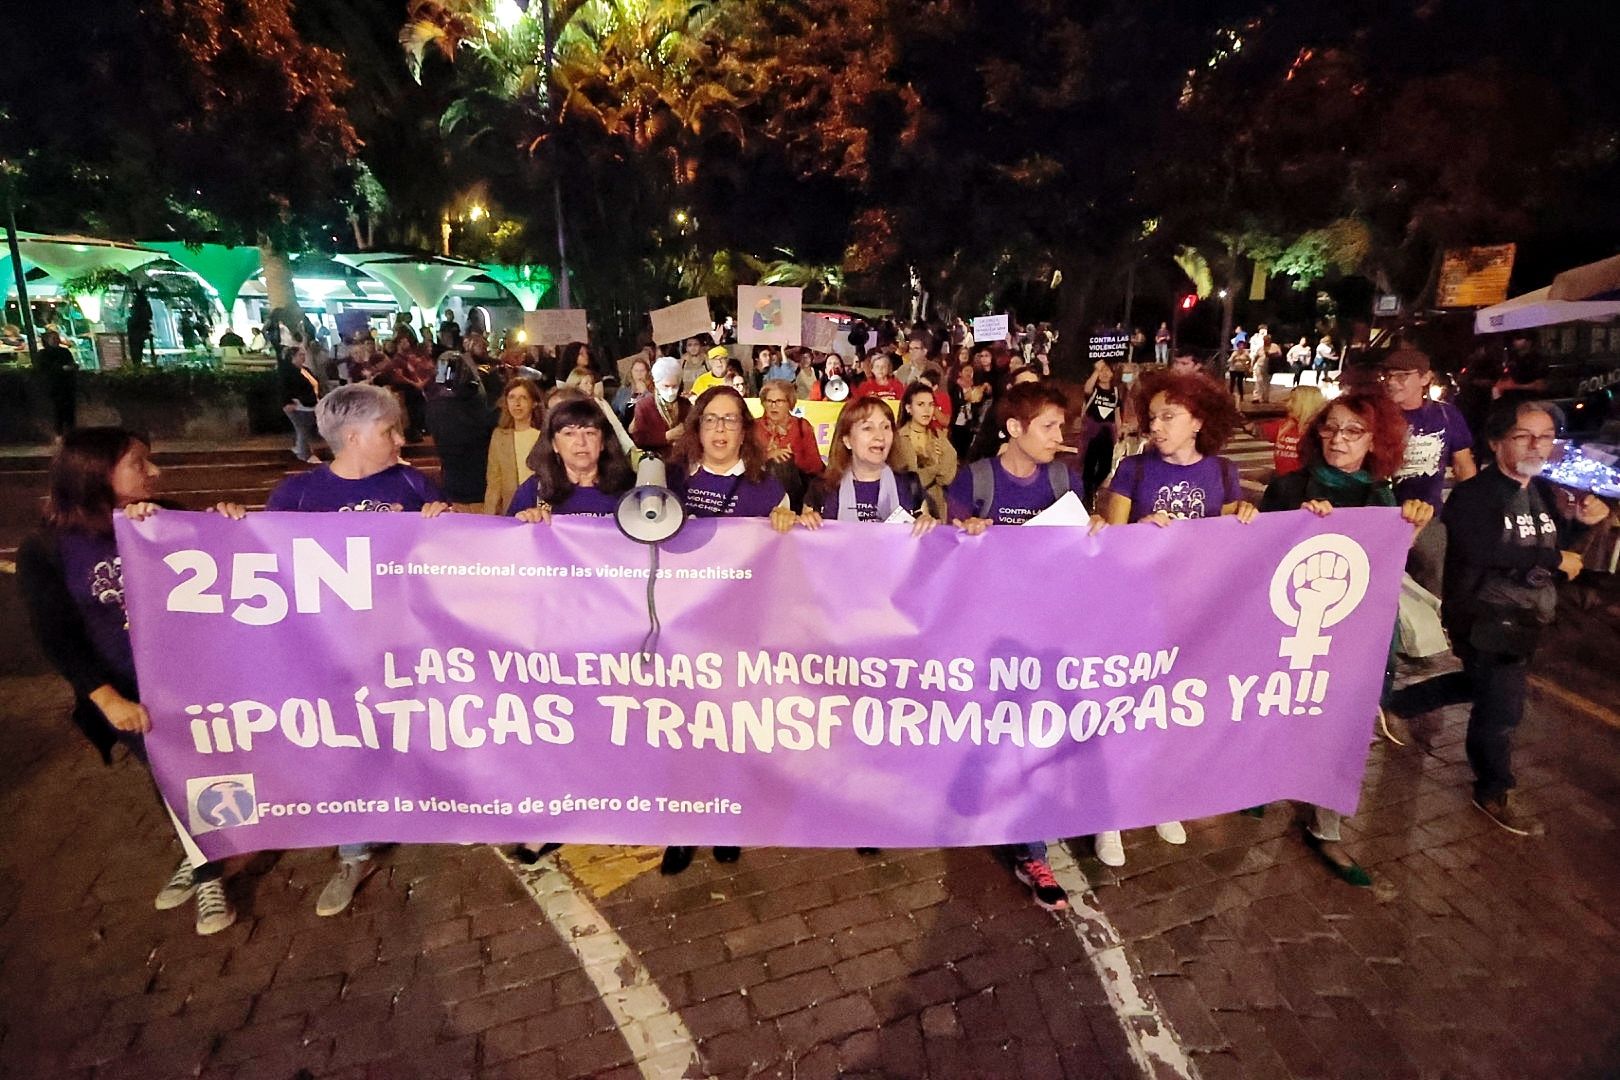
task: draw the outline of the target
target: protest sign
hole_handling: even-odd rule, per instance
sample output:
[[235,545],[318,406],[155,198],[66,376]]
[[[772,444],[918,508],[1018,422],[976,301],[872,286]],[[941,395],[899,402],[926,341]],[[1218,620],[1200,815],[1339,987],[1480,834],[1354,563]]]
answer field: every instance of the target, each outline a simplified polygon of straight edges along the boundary
[[1008,337],[1008,316],[1004,314],[990,316],[974,317],[972,324],[973,339],[976,344],[1004,344]]
[[838,332],[837,324],[831,319],[814,313],[804,313],[801,317],[801,345],[821,353],[832,353],[837,346]]
[[1088,339],[1087,360],[1094,363],[1099,360],[1112,364],[1124,362],[1128,357],[1130,340],[1129,335],[1122,331],[1112,331],[1091,335]]
[[737,340],[740,344],[788,346],[801,344],[802,324],[802,289],[780,286],[743,286],[738,286]]
[[524,312],[524,326],[528,345],[562,346],[575,342],[587,342],[589,338],[587,312],[583,309],[540,309]]
[[650,316],[654,341],[661,345],[677,344],[690,337],[713,333],[713,322],[707,298],[694,298],[663,308],[651,311]]
[[145,522],[116,521],[140,692],[154,723],[146,744],[160,786],[206,856],[354,841],[516,841],[897,847],[994,844],[1195,818],[1287,797],[1354,811],[1411,529],[1392,508],[1178,522],[1172,527],[993,529],[975,538],[945,527],[913,540],[904,526],[834,522],[781,536],[759,520],[696,519],[663,548],[654,581],[662,634],[648,643],[648,555],[604,520],[560,517],[541,527],[500,518],[376,513],[210,515],[163,511]]

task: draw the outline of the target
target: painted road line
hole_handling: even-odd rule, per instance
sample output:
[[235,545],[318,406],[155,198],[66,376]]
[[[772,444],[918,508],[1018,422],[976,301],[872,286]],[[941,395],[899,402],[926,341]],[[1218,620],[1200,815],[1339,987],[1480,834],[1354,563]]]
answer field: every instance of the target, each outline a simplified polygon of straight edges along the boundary
[[704,1075],[695,1039],[640,960],[568,874],[556,867],[549,856],[532,868],[517,866],[493,848],[489,849],[506,864],[539,907],[555,931],[572,950],[595,987],[634,1056],[637,1068],[646,1080],[673,1080]]
[[1620,729],[1620,714],[1581,695],[1537,675],[1531,675],[1528,680],[1531,687],[1571,708],[1575,709],[1599,720],[1610,727]]
[[1143,1076],[1155,1080],[1195,1080],[1198,1074],[1163,1011],[1147,979],[1133,963],[1113,924],[1097,903],[1086,876],[1064,844],[1058,842],[1049,849],[1049,864],[1058,882],[1069,894],[1071,908],[1060,916],[1069,923],[1080,942],[1125,1033],[1131,1056]]

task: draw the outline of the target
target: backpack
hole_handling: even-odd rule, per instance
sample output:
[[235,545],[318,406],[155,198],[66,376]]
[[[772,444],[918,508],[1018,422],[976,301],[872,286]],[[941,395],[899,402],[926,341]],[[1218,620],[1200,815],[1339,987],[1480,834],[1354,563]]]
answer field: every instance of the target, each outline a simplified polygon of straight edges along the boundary
[[[975,516],[988,517],[994,502],[994,482],[993,459],[985,458],[971,463],[969,467],[972,480],[972,499]],[[1046,465],[1048,479],[1052,489],[1054,502],[1071,489],[1069,471],[1062,462],[1054,460]]]

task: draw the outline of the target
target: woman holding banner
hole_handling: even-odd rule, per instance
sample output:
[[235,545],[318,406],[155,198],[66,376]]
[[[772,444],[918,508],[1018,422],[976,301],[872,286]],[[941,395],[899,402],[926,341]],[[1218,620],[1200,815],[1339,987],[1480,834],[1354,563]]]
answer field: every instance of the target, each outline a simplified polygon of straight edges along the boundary
[[[302,512],[369,511],[376,512],[419,512],[424,518],[436,517],[450,508],[432,479],[398,459],[404,443],[404,415],[394,396],[382,387],[366,384],[352,384],[334,389],[317,405],[317,427],[335,456],[331,464],[286,478],[268,495],[266,510]],[[340,864],[319,895],[316,905],[317,916],[332,916],[346,910],[366,876],[375,844],[355,843],[338,847]]]
[[819,528],[824,520],[886,522],[900,509],[912,518],[912,536],[921,536],[939,524],[929,507],[923,482],[914,472],[898,467],[898,440],[891,407],[879,398],[864,398],[848,404],[840,414],[832,440],[828,464],[820,480],[812,488],[800,521],[809,528]]
[[[709,388],[697,398],[679,450],[688,467],[671,475],[671,484],[689,517],[766,517],[777,532],[788,532],[798,520],[780,481],[765,468],[765,454],[743,397],[733,388],[721,385]],[[679,874],[690,865],[696,848],[689,846],[672,846],[665,849],[660,870],[665,875]],[[714,856],[720,863],[735,863],[740,856],[740,847],[715,847]]]
[[[1149,449],[1122,460],[1109,484],[1104,513],[1111,525],[1150,521],[1162,527],[1173,521],[1233,515],[1243,522],[1252,521],[1259,511],[1243,499],[1237,464],[1216,455],[1241,421],[1229,394],[1211,376],[1156,370],[1142,377],[1134,393],[1138,423],[1149,435]],[[1107,831],[1095,836],[1097,859],[1110,867],[1124,866],[1125,858],[1121,832]],[[1185,844],[1186,832],[1180,821],[1157,824],[1156,833],[1170,845]]]
[[[43,527],[24,541],[17,555],[17,572],[23,598],[40,650],[74,690],[73,721],[110,765],[112,748],[119,744],[145,765],[147,761],[144,736],[152,727],[151,717],[140,703],[124,599],[122,572],[112,521],[118,511],[137,521],[157,512],[153,489],[160,470],[150,461],[150,446],[142,436],[120,428],[82,428],[68,432],[50,468]],[[169,910],[196,896],[195,932],[207,936],[231,927],[237,917],[222,886],[220,862],[196,864],[184,858],[154,900],[158,910]],[[242,507],[222,502],[213,509],[234,519],[244,516]]]
[[541,436],[527,462],[533,474],[518,488],[505,513],[531,523],[546,523],[555,515],[613,516],[621,495],[634,485],[634,472],[605,414],[592,399],[574,396],[555,405],[547,415]]
[[[1402,411],[1384,394],[1376,391],[1357,391],[1340,397],[1310,420],[1300,441],[1301,469],[1275,478],[1261,497],[1262,512],[1302,510],[1327,518],[1338,507],[1396,506],[1391,479],[1402,463],[1408,428]],[[1325,807],[1314,807],[1314,821],[1305,827],[1304,840],[1342,881],[1358,887],[1370,887],[1372,879],[1341,846],[1341,814]],[[1433,506],[1415,498],[1400,505],[1402,517],[1414,526],[1413,541],[1433,517]],[[1386,677],[1386,693],[1393,668],[1394,642],[1392,638]]]
[[[959,472],[947,491],[947,510],[951,521],[969,535],[980,535],[993,526],[1023,525],[1070,492],[1083,499],[1083,484],[1071,461],[1058,461],[1068,404],[1062,392],[1050,385],[1037,382],[1011,387],[997,402],[997,419],[1009,435],[997,457],[976,462]],[[1019,881],[1028,887],[1037,905],[1048,911],[1068,908],[1068,893],[1057,881],[1047,860],[1047,845],[1044,839],[1006,845],[1001,849]],[[1096,533],[1105,523],[1093,515],[1090,530]]]

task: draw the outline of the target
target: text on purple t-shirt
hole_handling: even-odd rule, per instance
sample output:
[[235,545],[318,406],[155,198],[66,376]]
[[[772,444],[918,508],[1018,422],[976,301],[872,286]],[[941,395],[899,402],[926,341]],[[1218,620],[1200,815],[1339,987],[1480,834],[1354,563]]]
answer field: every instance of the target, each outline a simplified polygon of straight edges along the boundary
[[1196,519],[1220,516],[1223,504],[1240,501],[1242,494],[1237,465],[1219,456],[1208,455],[1189,465],[1177,465],[1166,461],[1153,450],[1123,458],[1109,486],[1110,491],[1131,501],[1129,521],[1133,523],[1162,510],[1173,519]]
[[[951,521],[964,520],[971,517],[985,517],[1000,525],[1021,525],[1052,505],[1056,500],[1048,465],[1039,465],[1030,477],[1015,477],[1005,469],[1000,458],[990,459],[993,477],[993,495],[991,507],[975,507],[971,466],[962,468],[947,489],[947,513]],[[1078,497],[1084,497],[1082,480],[1068,460],[1061,465],[1068,470],[1069,489]]]
[[1472,436],[1460,412],[1455,407],[1443,402],[1427,401],[1417,408],[1402,411],[1410,428],[1402,463],[1394,477],[1394,489],[1398,503],[1417,498],[1437,508],[1441,508],[1445,474],[1456,452],[1473,448]]
[[[551,514],[609,517],[615,514],[620,497],[606,493],[594,485],[576,485],[565,499],[552,505]],[[506,516],[513,516],[522,510],[534,508],[538,503],[538,476],[532,476],[518,487],[506,511]]]
[[681,496],[682,504],[688,515],[696,517],[767,517],[785,499],[786,493],[780,481],[767,471],[756,481],[751,481],[745,475],[733,476],[718,475],[700,467],[687,478]]

